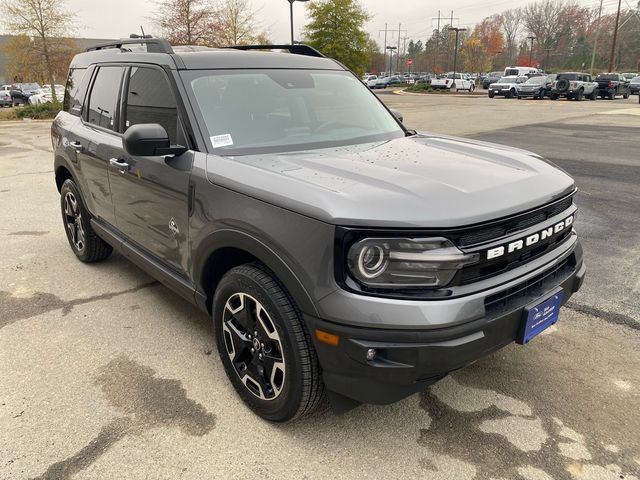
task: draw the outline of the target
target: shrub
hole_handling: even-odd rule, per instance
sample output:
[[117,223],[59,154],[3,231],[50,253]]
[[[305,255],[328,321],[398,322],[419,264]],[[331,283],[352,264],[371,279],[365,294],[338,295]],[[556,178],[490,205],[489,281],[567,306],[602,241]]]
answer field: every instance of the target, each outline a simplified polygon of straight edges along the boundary
[[23,107],[15,109],[15,114],[17,118],[47,119],[53,119],[62,108],[62,104],[58,102],[56,103],[48,103],[33,105],[26,105]]

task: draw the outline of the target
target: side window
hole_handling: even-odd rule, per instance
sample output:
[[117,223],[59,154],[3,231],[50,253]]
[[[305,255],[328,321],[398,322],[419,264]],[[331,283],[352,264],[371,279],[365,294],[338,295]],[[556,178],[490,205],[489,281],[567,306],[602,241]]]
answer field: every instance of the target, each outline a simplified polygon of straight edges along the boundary
[[100,67],[93,85],[89,99],[88,110],[88,122],[95,125],[109,129],[114,130],[115,114],[117,99],[123,71],[122,67],[109,66],[107,67]]
[[162,125],[168,133],[171,144],[176,144],[178,121],[176,102],[169,84],[163,72],[157,69],[141,67],[132,67],[130,77],[126,104],[125,129],[133,125],[147,123],[154,123]]
[[[87,85],[90,75],[86,75],[88,69],[70,69],[64,94],[64,99],[63,103],[64,111],[68,112],[76,116],[80,116],[82,107],[83,99],[86,91]],[[56,96],[58,92],[56,88]]]

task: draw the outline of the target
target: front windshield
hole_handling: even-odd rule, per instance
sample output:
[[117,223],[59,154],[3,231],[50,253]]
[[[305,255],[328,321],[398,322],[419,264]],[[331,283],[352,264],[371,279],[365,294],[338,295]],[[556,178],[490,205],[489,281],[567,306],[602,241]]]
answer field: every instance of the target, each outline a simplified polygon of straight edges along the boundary
[[516,77],[503,77],[497,81],[499,82],[497,83],[515,83],[516,81]]
[[36,90],[40,88],[40,85],[36,83],[24,83],[26,84],[22,84],[22,89],[25,90]]
[[531,84],[541,84],[545,83],[546,79],[546,77],[531,77],[524,83]]
[[337,71],[289,70],[261,70],[225,71],[202,70],[181,72],[185,83],[192,91],[198,108],[208,132],[211,144],[216,153],[224,155],[240,155],[312,149],[388,140],[405,136],[404,131],[395,119],[358,79],[348,72]]
[[636,84],[640,84],[640,76],[636,77],[634,77],[631,81],[631,83]]

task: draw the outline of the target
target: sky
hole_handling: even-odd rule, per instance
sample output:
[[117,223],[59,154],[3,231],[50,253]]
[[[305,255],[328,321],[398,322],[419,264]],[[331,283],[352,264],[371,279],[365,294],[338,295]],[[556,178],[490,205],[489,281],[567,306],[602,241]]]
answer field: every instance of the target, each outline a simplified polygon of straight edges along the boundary
[[[389,43],[397,41],[399,24],[402,37],[426,40],[437,23],[438,10],[443,17],[450,17],[453,9],[455,26],[471,28],[484,17],[510,8],[527,5],[531,0],[360,0],[373,19],[365,27],[375,40],[381,45],[384,41],[385,22],[390,30],[387,36]],[[151,0],[67,0],[68,8],[74,12],[78,29],[77,36],[88,38],[119,38],[128,37],[130,33],[139,33],[142,24],[146,33],[155,33],[150,17],[157,8]],[[289,42],[289,4],[287,0],[252,0],[255,9],[258,9],[262,28],[269,32],[269,37],[274,43]],[[297,39],[306,21],[306,5],[302,3],[294,3],[294,25]],[[604,0],[604,12],[613,11],[617,5],[617,0]],[[581,5],[597,7],[600,0],[578,0]],[[623,7],[630,0],[623,0]]]

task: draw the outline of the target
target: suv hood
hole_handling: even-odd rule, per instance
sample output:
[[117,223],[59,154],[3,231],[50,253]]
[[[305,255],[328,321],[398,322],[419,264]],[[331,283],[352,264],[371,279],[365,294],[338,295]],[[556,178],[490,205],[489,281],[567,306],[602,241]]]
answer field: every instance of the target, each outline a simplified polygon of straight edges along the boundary
[[499,145],[438,135],[422,134],[390,141],[299,152],[231,157],[207,156],[207,172],[209,181],[279,206],[332,224],[348,226],[438,228],[465,226],[506,216],[540,206],[566,194],[574,188],[574,182],[567,174],[532,153]]

